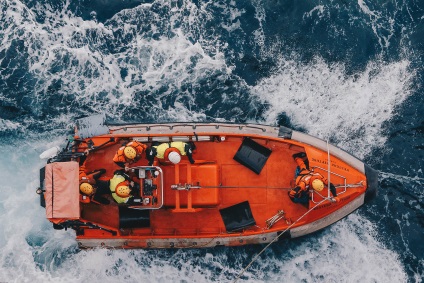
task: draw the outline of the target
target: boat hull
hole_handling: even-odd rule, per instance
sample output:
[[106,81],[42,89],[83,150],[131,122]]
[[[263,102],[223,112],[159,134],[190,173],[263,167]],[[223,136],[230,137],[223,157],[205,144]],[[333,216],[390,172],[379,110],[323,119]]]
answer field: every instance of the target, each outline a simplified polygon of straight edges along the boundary
[[[98,117],[94,120],[79,121],[72,150],[64,155],[51,159],[48,165],[40,171],[41,185],[45,192],[41,199],[49,213],[46,217],[58,228],[70,228],[75,230],[77,242],[80,248],[104,247],[109,248],[194,248],[268,243],[283,239],[300,237],[324,228],[347,216],[375,196],[377,192],[377,172],[352,155],[322,140],[287,128],[248,124],[208,123],[132,124],[109,124]],[[135,140],[148,146],[160,143],[183,142],[192,142],[196,144],[194,165],[184,156],[179,164],[173,164],[157,158],[152,166],[144,158],[131,165],[127,172],[140,187],[141,201],[138,205],[116,204],[109,194],[110,205],[93,202],[85,203],[75,199],[76,188],[57,185],[53,172],[69,172],[61,178],[72,185],[76,180],[66,180],[66,176],[76,176],[69,171],[81,170],[81,161],[88,144],[90,151],[84,162],[84,169],[91,171],[101,168],[106,172],[100,179],[107,182],[119,167],[111,161],[118,148],[130,140]],[[319,193],[312,190],[309,204],[294,203],[287,195],[294,185],[297,164],[291,155],[303,153],[311,170],[324,175],[337,187],[338,199],[334,199],[327,188]],[[59,195],[63,198],[70,194],[73,198],[63,210],[52,199],[53,195]],[[57,218],[50,212],[59,210],[61,217]],[[66,217],[66,212],[72,206],[72,217]],[[88,122],[95,124],[95,130],[85,126]],[[58,193],[56,187],[62,188]]]
[[364,204],[364,194],[329,216],[323,218],[296,228],[275,232],[265,232],[254,235],[244,236],[241,234],[235,234],[230,236],[222,235],[218,235],[211,237],[189,237],[185,236],[179,237],[170,237],[163,238],[150,236],[146,237],[134,237],[108,238],[91,238],[77,237],[78,246],[83,249],[100,247],[109,248],[116,248],[131,249],[135,248],[152,249],[183,248],[208,248],[220,246],[239,246],[253,244],[266,244],[284,239],[288,239],[295,238],[307,235],[322,229],[342,219]]

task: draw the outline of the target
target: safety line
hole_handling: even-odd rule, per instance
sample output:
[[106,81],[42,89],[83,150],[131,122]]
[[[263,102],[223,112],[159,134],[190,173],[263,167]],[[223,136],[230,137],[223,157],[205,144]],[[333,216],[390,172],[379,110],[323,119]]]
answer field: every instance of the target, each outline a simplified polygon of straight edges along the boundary
[[[245,189],[271,189],[290,190],[294,188],[290,187],[279,187],[259,186],[200,186],[195,185],[187,187],[190,189],[240,189],[238,188]],[[333,185],[337,188],[341,187],[352,188],[363,187],[363,184],[359,182],[360,183],[349,184],[343,185],[345,184],[339,184]],[[171,189],[178,190],[187,190],[184,185],[180,185],[181,189],[177,189],[180,187],[171,187]],[[173,185],[171,186],[175,186],[177,185]]]
[[327,187],[328,187],[327,196],[329,199],[330,195],[330,190],[331,182],[330,175],[331,171],[330,164],[330,156],[329,143],[327,138],[327,148],[328,162],[327,160],[328,164],[328,183]]

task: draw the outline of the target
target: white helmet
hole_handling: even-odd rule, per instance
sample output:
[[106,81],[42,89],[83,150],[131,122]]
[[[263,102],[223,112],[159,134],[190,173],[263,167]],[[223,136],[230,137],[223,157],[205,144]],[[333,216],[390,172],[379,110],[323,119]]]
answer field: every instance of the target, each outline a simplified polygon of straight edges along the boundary
[[171,151],[168,155],[168,157],[169,161],[173,163],[173,164],[177,164],[181,161],[181,157],[180,154],[174,151]]

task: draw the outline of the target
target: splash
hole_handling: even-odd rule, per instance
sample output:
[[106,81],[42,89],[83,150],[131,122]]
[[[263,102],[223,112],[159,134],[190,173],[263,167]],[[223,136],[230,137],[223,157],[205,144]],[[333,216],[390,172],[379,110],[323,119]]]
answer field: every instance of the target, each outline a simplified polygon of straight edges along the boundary
[[[213,34],[202,36],[201,30],[207,30],[211,20],[210,10],[220,7],[204,5],[199,7],[188,1],[182,2],[180,6],[165,1],[153,4],[143,4],[133,9],[123,10],[105,23],[98,22],[94,19],[84,20],[68,11],[70,3],[66,1],[57,7],[47,3],[36,5],[36,10],[31,10],[21,3],[15,1],[4,3],[4,12],[0,18],[5,42],[0,49],[6,56],[0,59],[0,65],[16,65],[17,73],[1,72],[5,87],[4,97],[8,104],[16,110],[11,115],[17,116],[18,112],[30,113],[38,118],[44,118],[46,114],[53,116],[68,114],[75,116],[102,112],[106,112],[115,117],[127,119],[204,120],[217,102],[226,101],[235,105],[240,91],[236,87],[230,87],[230,92],[222,94],[230,86],[224,84],[231,78],[232,67],[226,64],[223,51],[227,46],[218,40]],[[223,13],[231,21],[240,16],[233,8],[223,7]],[[19,79],[20,73],[25,73],[25,79]],[[223,18],[223,25],[227,20]]]
[[[354,214],[339,222],[339,223],[305,241],[301,240],[297,243],[291,243],[286,247],[275,246],[272,250],[286,249],[281,259],[277,257],[278,253],[269,252],[257,265],[252,274],[258,273],[263,275],[265,280],[269,280],[273,282],[317,282],[321,281],[330,282],[391,281],[402,282],[406,281],[406,275],[394,252],[390,251],[376,239],[378,237],[373,224],[358,215]],[[376,270],[376,266],[382,267]]]
[[[231,281],[262,247],[223,248],[200,250],[156,251],[78,250],[72,231],[55,231],[44,217],[44,209],[39,206],[35,189],[38,185],[38,169],[45,165],[37,156],[46,149],[62,143],[66,131],[75,117],[105,111],[116,119],[194,121],[217,119],[224,121],[264,121],[273,125],[280,114],[285,113],[295,127],[334,143],[362,158],[368,156],[374,147],[383,147],[387,140],[385,124],[397,114],[397,109],[411,93],[411,82],[416,74],[408,59],[388,62],[376,58],[369,61],[364,69],[353,74],[346,71],[346,62],[330,63],[318,54],[313,61],[304,60],[291,49],[284,58],[280,55],[293,46],[278,38],[280,31],[270,19],[273,8],[255,0],[251,5],[235,1],[158,1],[123,10],[101,23],[94,16],[85,20],[69,10],[72,0],[42,3],[0,0],[2,11],[0,15],[0,95],[2,110],[0,129],[2,139],[0,177],[6,181],[0,187],[5,194],[0,203],[0,281],[36,282],[127,281],[182,282]],[[302,239],[275,244],[243,277],[244,282],[297,282],[302,281],[351,282],[372,280],[404,282],[407,278],[398,255],[385,245],[371,222],[356,213],[327,230]],[[364,24],[377,39],[376,45],[385,50],[393,46],[393,17],[387,17],[363,1],[358,1],[358,7],[368,19]],[[310,7],[300,15],[302,30],[308,31],[330,19],[334,10],[339,11],[338,5]],[[366,30],[360,24],[347,27],[343,21],[329,27],[330,39],[337,38],[354,29],[360,34]],[[267,60],[271,69],[254,69]],[[250,69],[257,76],[248,81]],[[362,21],[353,15],[351,21]],[[244,69],[244,64],[254,66]],[[384,211],[375,217],[388,213]]]
[[265,115],[268,123],[275,121],[280,113],[286,113],[294,126],[305,129],[309,134],[317,136],[325,140],[327,139],[343,148],[348,149],[362,159],[376,147],[383,147],[388,137],[384,134],[384,123],[390,120],[396,113],[396,108],[403,103],[411,93],[411,86],[414,76],[414,72],[409,70],[409,61],[403,61],[385,64],[380,62],[370,62],[363,72],[351,75],[345,73],[343,65],[338,64],[328,65],[322,58],[317,58],[313,63],[304,65],[293,60],[282,60],[273,75],[261,81],[252,91],[260,97],[262,101],[270,106]]

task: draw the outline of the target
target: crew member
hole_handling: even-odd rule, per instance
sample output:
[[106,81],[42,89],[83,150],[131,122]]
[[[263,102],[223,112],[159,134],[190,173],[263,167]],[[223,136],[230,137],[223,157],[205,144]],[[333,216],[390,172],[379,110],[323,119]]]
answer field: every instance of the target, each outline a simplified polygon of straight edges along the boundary
[[131,141],[124,146],[120,147],[114,157],[113,160],[118,166],[123,168],[128,167],[128,165],[136,162],[140,159],[143,152],[147,147],[147,146],[137,141]]
[[113,198],[118,204],[126,203],[129,204],[135,203],[137,200],[133,196],[139,197],[140,193],[140,188],[139,184],[135,183],[131,179],[128,175],[120,170],[116,170],[113,177],[109,181],[109,188]]
[[163,143],[161,144],[153,145],[146,150],[146,157],[149,162],[150,167],[153,163],[155,157],[168,161],[174,164],[178,164],[181,160],[181,156],[187,156],[191,164],[194,164],[195,162],[192,156],[193,152],[196,148],[193,142],[187,143],[179,141],[177,142]]
[[[305,162],[304,158],[306,158],[306,154],[302,152],[303,153],[294,154],[293,157],[298,165],[297,171],[299,171],[296,177],[296,187],[289,191],[289,196],[293,202],[297,203],[301,203],[308,204],[310,199],[309,194],[309,189],[311,188],[318,192],[321,192],[325,186],[328,186],[328,180],[324,176],[317,172],[309,171],[307,158]],[[335,186],[330,182],[330,190],[334,198],[333,199],[338,202],[337,194]]]
[[80,201],[84,203],[89,203],[92,201],[96,203],[106,204],[110,203],[108,199],[101,196],[108,193],[108,188],[104,181],[98,179],[107,171],[104,169],[98,169],[92,172],[88,173],[85,172],[85,166],[83,163],[79,170],[79,180],[80,186],[79,184],[80,194]]

